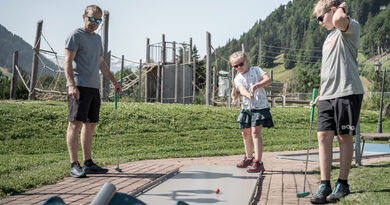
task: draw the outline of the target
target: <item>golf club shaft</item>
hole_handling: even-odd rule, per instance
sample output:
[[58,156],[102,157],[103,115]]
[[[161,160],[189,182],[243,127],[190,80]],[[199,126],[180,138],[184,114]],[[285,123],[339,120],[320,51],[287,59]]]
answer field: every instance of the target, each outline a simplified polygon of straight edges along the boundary
[[116,153],[117,161],[116,168],[119,168],[119,160],[118,145],[118,124],[117,109],[117,93],[114,94],[115,106],[115,111],[116,127]]
[[315,105],[314,104],[316,96],[316,88],[314,88],[313,91],[312,100],[311,111],[310,120],[310,124],[308,140],[308,144],[306,158],[305,173],[304,177],[304,181],[303,192],[305,192],[306,183],[307,171],[309,155],[309,152],[311,144],[311,138],[312,128]]

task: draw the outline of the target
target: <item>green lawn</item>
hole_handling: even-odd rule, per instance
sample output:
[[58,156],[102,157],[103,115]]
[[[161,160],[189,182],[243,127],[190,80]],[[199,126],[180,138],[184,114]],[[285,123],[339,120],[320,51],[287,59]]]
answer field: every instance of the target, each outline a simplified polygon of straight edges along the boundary
[[[194,157],[243,154],[244,150],[240,133],[236,120],[240,108],[210,107],[198,105],[188,105],[137,103],[119,103],[118,113],[120,146],[119,150],[121,163],[140,160],[173,157]],[[26,101],[0,101],[0,197],[22,192],[27,189],[37,187],[44,184],[51,184],[69,175],[69,160],[65,138],[67,122],[67,104],[63,102],[45,101],[30,102]],[[274,119],[275,127],[263,130],[264,151],[303,150],[307,148],[307,140],[310,111],[306,108],[275,108],[270,110]],[[111,165],[116,163],[115,132],[115,112],[113,103],[102,103],[101,118],[97,128],[93,143],[93,159],[102,165]],[[361,119],[361,132],[376,132],[378,113],[371,111],[363,111]],[[383,132],[390,132],[390,121],[386,117],[383,122]],[[317,147],[317,141],[314,134],[312,140],[313,149]],[[386,184],[390,184],[388,177],[377,183],[387,180]],[[82,159],[81,152],[78,158]],[[374,178],[369,180],[376,182]]]

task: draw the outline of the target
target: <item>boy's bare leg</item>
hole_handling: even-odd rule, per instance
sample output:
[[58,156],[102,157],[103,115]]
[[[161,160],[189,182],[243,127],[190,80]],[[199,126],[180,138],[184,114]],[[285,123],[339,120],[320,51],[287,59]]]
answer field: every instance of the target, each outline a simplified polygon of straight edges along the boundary
[[81,142],[83,153],[83,155],[84,161],[92,158],[91,154],[92,150],[92,137],[94,133],[94,131],[96,127],[96,123],[83,123],[83,126],[81,132]]
[[347,134],[343,135],[339,135],[338,137],[338,141],[340,146],[340,169],[339,178],[345,180],[347,180],[351,166],[351,164],[353,156],[353,138],[351,135]]
[[334,131],[321,131],[317,133],[318,136],[319,150],[320,170],[321,180],[330,180],[330,176],[332,161],[332,144],[334,135]]
[[244,143],[246,155],[248,158],[252,158],[253,156],[253,143],[251,135],[251,128],[245,128],[247,129],[242,129],[242,135]]
[[75,120],[76,121],[69,122],[68,125],[66,138],[67,140],[67,144],[70,160],[71,163],[78,161],[77,153],[78,151],[78,136],[82,123],[83,122],[79,121]]
[[261,126],[254,126],[256,127],[252,127],[252,135],[253,141],[255,152],[255,159],[261,161],[262,161],[262,145],[263,145],[261,133]]

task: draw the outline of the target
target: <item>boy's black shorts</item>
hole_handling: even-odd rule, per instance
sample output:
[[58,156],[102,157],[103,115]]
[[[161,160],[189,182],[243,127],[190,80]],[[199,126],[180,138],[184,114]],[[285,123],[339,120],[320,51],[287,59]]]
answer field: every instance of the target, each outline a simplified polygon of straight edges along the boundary
[[82,87],[76,86],[80,93],[80,97],[79,100],[73,100],[68,94],[68,104],[69,118],[69,122],[71,122],[75,120],[84,122],[85,123],[97,123],[99,120],[99,114],[101,102],[100,96],[99,89],[94,88]]
[[356,126],[359,118],[361,105],[363,97],[361,93],[360,95],[352,95],[333,99],[327,100],[320,100],[318,103],[318,110],[317,131],[330,131],[334,130],[336,135],[340,135],[349,134],[354,136],[356,132]]

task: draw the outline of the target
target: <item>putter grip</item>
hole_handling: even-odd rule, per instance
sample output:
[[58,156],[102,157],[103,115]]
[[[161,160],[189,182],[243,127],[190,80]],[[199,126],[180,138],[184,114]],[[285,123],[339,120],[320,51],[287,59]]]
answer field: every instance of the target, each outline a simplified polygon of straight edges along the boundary
[[117,93],[115,91],[114,95],[115,107],[115,109],[117,109]]
[[313,121],[314,111],[315,105],[314,104],[316,97],[316,90],[317,92],[316,88],[313,89],[312,102],[311,112],[310,123],[314,122]]

